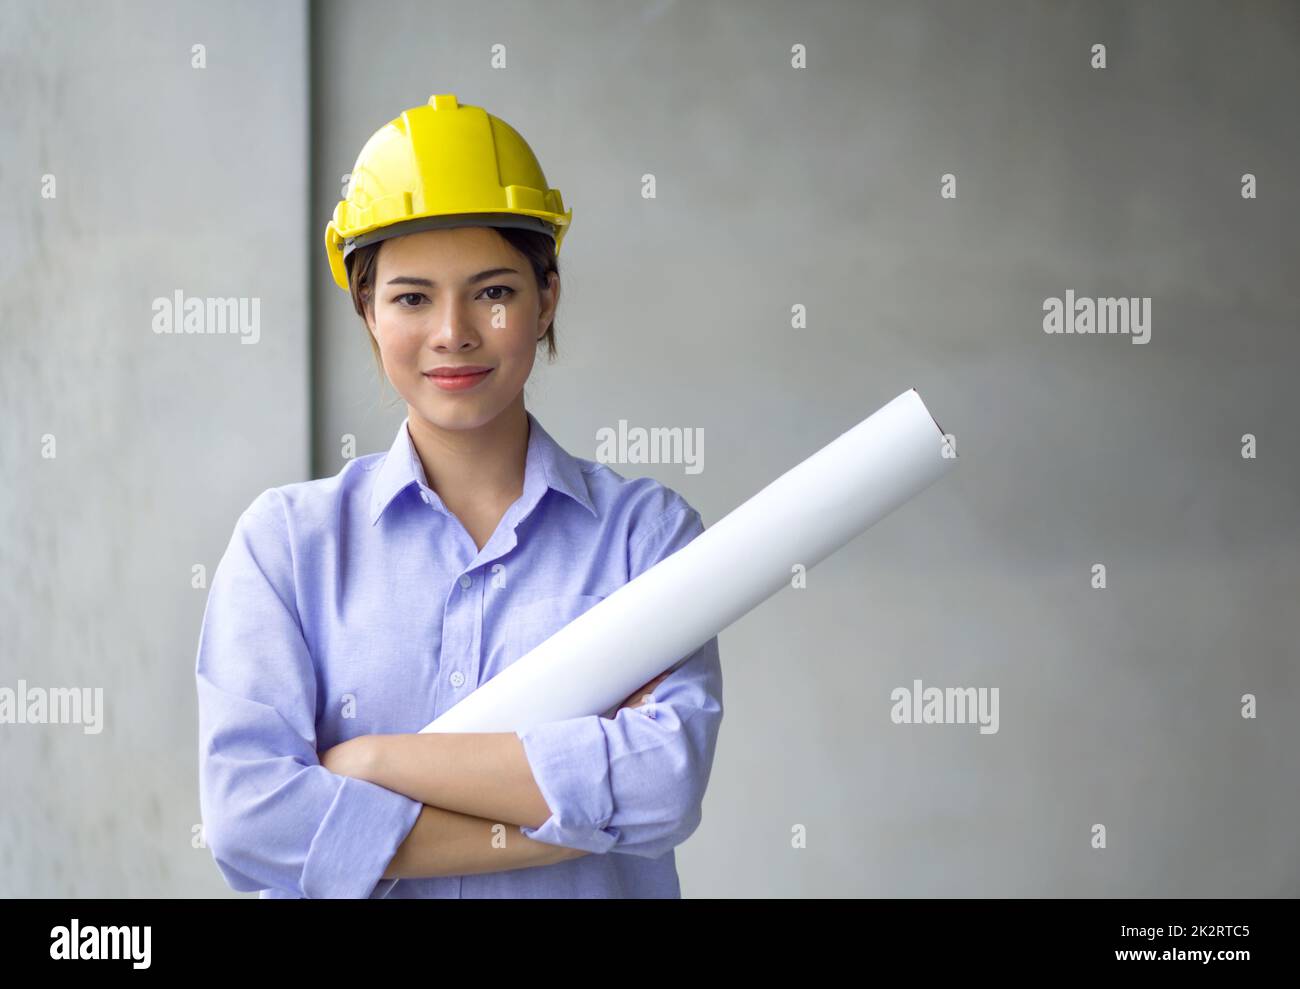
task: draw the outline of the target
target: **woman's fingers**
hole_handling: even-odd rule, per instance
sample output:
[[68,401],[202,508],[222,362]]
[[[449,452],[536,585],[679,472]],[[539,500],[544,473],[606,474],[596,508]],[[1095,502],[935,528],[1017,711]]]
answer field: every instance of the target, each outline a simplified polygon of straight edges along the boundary
[[653,689],[668,676],[668,672],[664,672],[634,691],[624,702],[622,706],[626,706],[637,707],[646,702]]

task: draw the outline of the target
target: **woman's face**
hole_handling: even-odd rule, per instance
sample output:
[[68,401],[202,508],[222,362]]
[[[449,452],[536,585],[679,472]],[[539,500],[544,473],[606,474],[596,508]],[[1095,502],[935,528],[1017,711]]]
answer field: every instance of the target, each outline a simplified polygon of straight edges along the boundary
[[[473,429],[488,423],[519,398],[533,366],[538,343],[550,323],[558,301],[559,277],[551,272],[548,289],[540,291],[528,260],[492,228],[467,227],[419,232],[384,240],[376,258],[373,313],[366,320],[377,342],[386,376],[408,405],[430,423],[446,429]],[[469,387],[446,388],[436,383],[435,368],[490,368],[486,375],[468,380]]]

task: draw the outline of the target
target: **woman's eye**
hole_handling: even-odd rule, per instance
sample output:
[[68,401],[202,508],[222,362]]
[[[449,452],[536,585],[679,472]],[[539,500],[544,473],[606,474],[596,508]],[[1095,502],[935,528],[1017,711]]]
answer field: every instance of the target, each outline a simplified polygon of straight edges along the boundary
[[[423,293],[412,292],[396,296],[393,301],[401,308],[414,308],[428,300]],[[502,301],[515,293],[513,288],[503,285],[494,285],[483,290],[483,294],[498,292],[507,294],[488,295],[489,301]]]

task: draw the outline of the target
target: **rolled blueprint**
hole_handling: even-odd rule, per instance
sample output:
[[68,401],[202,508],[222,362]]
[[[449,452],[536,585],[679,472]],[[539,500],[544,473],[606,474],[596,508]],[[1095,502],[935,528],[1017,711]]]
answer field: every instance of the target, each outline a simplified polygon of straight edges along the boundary
[[677,551],[622,586],[460,701],[420,732],[518,732],[542,723],[608,712],[644,683],[682,662],[714,636],[790,583],[796,563],[808,570],[936,480],[954,464],[955,452],[945,453],[945,437],[916,392],[911,388],[770,484]]

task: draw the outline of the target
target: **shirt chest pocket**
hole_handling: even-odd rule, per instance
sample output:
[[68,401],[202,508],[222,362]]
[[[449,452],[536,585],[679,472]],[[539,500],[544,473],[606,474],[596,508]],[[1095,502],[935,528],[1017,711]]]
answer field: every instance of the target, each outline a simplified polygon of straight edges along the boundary
[[514,607],[505,616],[502,640],[507,664],[517,660],[604,599],[602,595],[563,595],[534,600]]

